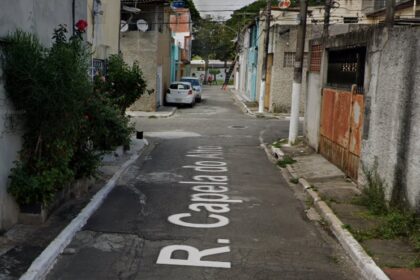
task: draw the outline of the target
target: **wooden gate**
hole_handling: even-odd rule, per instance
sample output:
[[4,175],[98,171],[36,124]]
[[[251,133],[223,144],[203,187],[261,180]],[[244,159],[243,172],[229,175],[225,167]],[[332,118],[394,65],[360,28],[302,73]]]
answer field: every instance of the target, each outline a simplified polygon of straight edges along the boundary
[[329,88],[323,88],[320,139],[320,153],[330,161],[344,171],[346,175],[356,180],[357,179],[361,146],[363,124],[364,106],[364,95],[356,93],[356,87],[353,87],[352,91],[346,91]]

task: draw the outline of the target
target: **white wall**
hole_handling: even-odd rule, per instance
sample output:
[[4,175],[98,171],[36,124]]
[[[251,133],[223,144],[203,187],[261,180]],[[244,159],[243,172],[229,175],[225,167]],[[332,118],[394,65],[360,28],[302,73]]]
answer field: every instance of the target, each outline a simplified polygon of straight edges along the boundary
[[[2,0],[0,3],[0,38],[18,29],[29,32],[34,33],[45,46],[51,46],[52,31],[60,24],[66,24],[71,32],[72,20],[72,0]],[[18,157],[18,152],[21,147],[21,126],[18,121],[18,114],[7,100],[2,79],[0,79],[0,230],[8,229],[16,223],[18,219],[18,208],[14,200],[7,192],[9,171],[14,166],[14,162]],[[76,21],[79,19],[86,19],[86,0],[76,0]]]

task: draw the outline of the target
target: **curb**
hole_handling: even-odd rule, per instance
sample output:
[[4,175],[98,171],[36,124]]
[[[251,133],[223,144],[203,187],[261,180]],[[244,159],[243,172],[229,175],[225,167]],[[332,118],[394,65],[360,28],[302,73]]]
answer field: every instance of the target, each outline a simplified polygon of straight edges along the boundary
[[[83,209],[60,233],[44,250],[32,263],[28,269],[20,278],[20,280],[34,280],[43,279],[54,265],[57,258],[71,241],[75,235],[86,223],[90,217],[101,205],[110,192],[114,189],[117,181],[123,172],[135,161],[140,157],[144,148],[137,153],[131,156],[102,188],[93,196],[91,200]],[[145,146],[149,145],[145,138]]]
[[[390,280],[390,279],[364,250],[362,246],[358,242],[349,231],[343,228],[344,225],[338,217],[334,213],[330,207],[321,199],[317,192],[313,190],[310,184],[303,178],[298,178],[297,174],[291,165],[287,165],[286,168],[292,178],[297,178],[304,189],[311,197],[314,203],[315,208],[320,214],[323,219],[327,221],[331,230],[341,245],[353,261],[360,272],[364,279],[369,280]],[[273,155],[275,152],[271,146],[271,150],[264,144],[267,155],[270,159],[275,158]],[[275,148],[281,151],[284,154],[279,148]]]
[[234,98],[240,106],[242,111],[252,117],[256,118],[257,116],[256,114],[251,111],[248,107],[236,93],[231,89],[228,90],[233,94],[233,96]]
[[168,118],[173,116],[177,110],[177,107],[172,107],[171,111],[167,113],[151,112],[132,111],[125,112],[127,113],[125,114],[131,117],[139,117],[148,118],[152,117],[157,118]]

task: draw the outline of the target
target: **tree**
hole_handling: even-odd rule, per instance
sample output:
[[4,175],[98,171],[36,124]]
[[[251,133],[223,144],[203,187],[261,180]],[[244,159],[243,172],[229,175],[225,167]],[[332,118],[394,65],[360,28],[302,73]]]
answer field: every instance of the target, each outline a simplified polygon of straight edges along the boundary
[[190,11],[191,17],[191,21],[192,19],[193,23],[199,22],[202,18],[201,18],[200,14],[196,8],[194,3],[193,0],[185,0],[185,7],[189,9]]
[[192,46],[193,54],[202,57],[205,62],[205,77],[204,81],[207,82],[208,71],[208,67],[209,59],[213,59],[216,58],[216,49],[219,44],[219,40],[217,32],[219,29],[219,23],[215,22],[209,17],[203,19],[198,23],[195,31],[194,32],[194,38]]
[[212,76],[213,74],[213,82],[214,80],[217,85],[217,75],[221,73],[222,72],[218,69],[210,69],[209,72]]

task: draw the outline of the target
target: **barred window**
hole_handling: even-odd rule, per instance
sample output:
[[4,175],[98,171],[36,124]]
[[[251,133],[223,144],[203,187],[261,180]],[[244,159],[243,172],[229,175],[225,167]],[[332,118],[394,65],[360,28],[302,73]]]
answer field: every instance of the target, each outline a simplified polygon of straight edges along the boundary
[[[294,67],[295,57],[295,52],[285,52],[284,55],[283,67],[285,68]],[[307,66],[307,53],[304,53],[304,58],[303,67],[306,68]]]
[[311,48],[310,67],[309,71],[313,72],[317,72],[319,73],[321,68],[322,54],[322,46],[320,45],[312,45]]
[[364,47],[356,47],[358,48],[353,48],[341,50],[333,50],[329,51],[328,60],[327,85],[340,88],[346,88],[350,89],[353,84],[357,85],[358,91],[363,92],[365,66],[366,48]]

